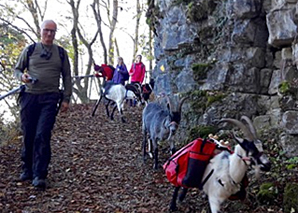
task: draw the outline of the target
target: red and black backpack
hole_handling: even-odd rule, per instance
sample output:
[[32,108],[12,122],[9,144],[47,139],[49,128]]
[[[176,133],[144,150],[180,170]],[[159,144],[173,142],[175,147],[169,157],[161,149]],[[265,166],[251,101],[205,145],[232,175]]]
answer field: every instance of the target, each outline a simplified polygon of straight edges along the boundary
[[208,164],[210,159],[214,156],[214,151],[216,148],[216,144],[206,139],[198,138],[185,146],[172,155],[163,166],[168,180],[175,186],[181,186],[187,188],[196,187],[201,189],[203,185],[202,182],[202,178],[205,170]]

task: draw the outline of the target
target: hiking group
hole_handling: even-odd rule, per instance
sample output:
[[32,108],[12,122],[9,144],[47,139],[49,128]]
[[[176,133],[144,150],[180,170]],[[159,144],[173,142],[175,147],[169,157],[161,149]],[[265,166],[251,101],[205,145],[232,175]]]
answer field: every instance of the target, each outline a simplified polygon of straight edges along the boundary
[[[30,180],[35,188],[46,188],[46,180],[48,173],[48,168],[51,158],[51,146],[50,144],[52,131],[59,111],[63,113],[68,110],[72,92],[71,68],[67,51],[63,48],[54,43],[57,28],[57,24],[52,20],[45,20],[41,25],[41,40],[25,47],[19,57],[14,69],[14,77],[25,84],[25,85],[19,96],[20,108],[21,127],[23,136],[22,139],[22,152],[21,156],[22,164],[22,171],[19,180],[24,181]],[[102,77],[108,82],[125,85],[128,81],[142,85],[145,75],[145,65],[141,62],[142,56],[138,55],[129,72],[122,57],[118,57],[118,62],[115,68],[106,64],[98,65],[94,64],[95,76]],[[63,90],[60,90],[60,78],[62,78]]]

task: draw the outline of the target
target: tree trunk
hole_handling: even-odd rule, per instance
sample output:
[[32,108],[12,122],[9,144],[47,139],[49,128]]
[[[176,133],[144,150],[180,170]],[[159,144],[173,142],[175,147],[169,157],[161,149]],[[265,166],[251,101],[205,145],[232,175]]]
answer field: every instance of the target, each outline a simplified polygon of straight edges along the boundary
[[118,0],[113,0],[113,11],[112,20],[110,22],[110,26],[109,43],[109,63],[113,65],[114,63],[114,33],[117,21],[118,15]]
[[136,13],[137,11],[136,18],[135,35],[134,41],[133,58],[133,60],[136,56],[138,51],[138,46],[139,30],[140,20],[142,13],[140,4],[140,0],[136,0]]

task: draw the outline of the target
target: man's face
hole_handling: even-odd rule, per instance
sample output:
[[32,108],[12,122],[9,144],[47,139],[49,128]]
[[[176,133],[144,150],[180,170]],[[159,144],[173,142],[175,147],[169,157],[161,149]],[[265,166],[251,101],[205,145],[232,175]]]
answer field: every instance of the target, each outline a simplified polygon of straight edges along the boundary
[[56,29],[56,24],[53,22],[46,22],[42,27],[41,31],[42,39],[42,43],[47,44],[53,44],[53,41],[55,37],[56,30],[57,28]]

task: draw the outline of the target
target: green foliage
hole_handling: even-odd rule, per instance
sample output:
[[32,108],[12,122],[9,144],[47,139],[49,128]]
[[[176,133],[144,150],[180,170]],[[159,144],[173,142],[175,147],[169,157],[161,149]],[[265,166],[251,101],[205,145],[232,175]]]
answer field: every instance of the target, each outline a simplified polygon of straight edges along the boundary
[[209,69],[210,69],[211,65],[206,63],[196,63],[192,65],[193,74],[194,78],[194,80],[199,81],[207,78],[207,74]]
[[260,187],[260,189],[258,193],[257,194],[257,199],[260,204],[271,204],[273,203],[275,198],[276,198],[278,191],[277,193],[277,188],[275,187],[273,183],[267,182],[269,183],[263,183]]
[[192,128],[188,131],[187,141],[189,142],[192,141],[197,138],[207,138],[209,134],[214,134],[219,130],[214,126],[201,126],[199,125]]
[[16,62],[16,61],[18,57],[25,45],[26,45],[24,36],[21,34],[12,29],[5,25],[0,25],[0,56],[1,62],[5,64],[6,68],[7,69],[11,69]]
[[207,101],[206,105],[207,107],[211,105],[212,105],[212,103],[219,101],[220,101],[228,95],[222,92],[215,92],[213,93],[207,93]]
[[280,83],[278,87],[280,93],[286,95],[284,94],[289,94],[290,92],[290,83],[286,81],[285,81],[281,83]]
[[[287,183],[285,189],[284,188],[283,203],[284,211],[285,213],[296,212],[298,211],[298,198],[297,194],[298,188],[298,184],[296,183]],[[292,211],[293,210],[295,211]]]
[[205,91],[198,90],[194,90],[188,94],[188,97],[190,97],[190,105],[193,111],[196,112],[200,111],[204,111],[206,107],[207,98],[206,96],[207,92]]
[[188,19],[192,22],[198,22],[203,20],[207,18],[208,16],[208,9],[204,4],[198,3],[200,4],[194,4],[196,3],[192,2],[188,4],[187,9],[186,15]]

